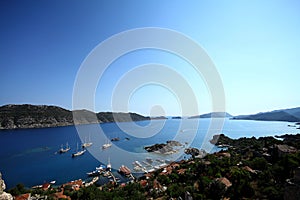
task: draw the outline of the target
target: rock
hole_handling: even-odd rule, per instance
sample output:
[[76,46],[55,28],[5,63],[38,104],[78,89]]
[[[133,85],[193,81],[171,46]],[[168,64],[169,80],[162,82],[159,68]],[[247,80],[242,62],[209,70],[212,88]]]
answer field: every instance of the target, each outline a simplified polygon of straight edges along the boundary
[[5,192],[3,191],[7,188],[6,187],[4,180],[2,179],[2,175],[0,172],[0,200],[13,200],[13,198],[11,194]]
[[145,150],[149,152],[152,152],[157,151],[165,147],[167,145],[165,144],[155,144],[153,145],[144,147]]
[[3,179],[2,180],[2,175],[0,172],[0,196],[6,188],[6,186]]
[[170,154],[175,153],[178,151],[172,147],[181,146],[183,145],[180,142],[172,140],[170,140],[166,142],[166,144],[162,143],[160,144],[156,144],[149,146],[144,147],[145,150],[149,152],[153,152],[163,154]]
[[189,154],[193,156],[198,156],[200,154],[200,150],[196,148],[188,148],[183,151],[187,154]]
[[13,200],[13,198],[11,194],[4,192],[0,195],[0,200]]
[[180,142],[172,140],[168,140],[170,141],[167,141],[167,145],[170,146],[182,146],[182,144]]

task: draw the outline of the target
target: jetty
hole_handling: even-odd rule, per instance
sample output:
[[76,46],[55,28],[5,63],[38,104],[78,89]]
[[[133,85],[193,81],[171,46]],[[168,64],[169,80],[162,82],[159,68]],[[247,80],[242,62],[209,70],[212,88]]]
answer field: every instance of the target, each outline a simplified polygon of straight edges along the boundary
[[94,184],[95,183],[99,180],[99,179],[98,175],[97,177],[94,177],[91,182],[85,183],[85,185],[83,186],[87,187]]
[[111,177],[113,180],[113,182],[117,183],[116,177],[114,175],[111,171],[108,171],[109,176],[107,177],[111,176]]

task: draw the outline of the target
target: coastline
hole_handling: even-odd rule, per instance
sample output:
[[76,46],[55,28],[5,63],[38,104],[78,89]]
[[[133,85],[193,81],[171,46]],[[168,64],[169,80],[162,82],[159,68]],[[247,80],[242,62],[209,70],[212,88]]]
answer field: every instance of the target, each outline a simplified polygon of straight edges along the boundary
[[[292,159],[296,156],[300,159],[300,134],[293,135],[289,134],[284,134],[276,137],[262,137],[258,138],[252,137],[244,137],[236,139],[232,139],[223,134],[213,136],[211,141],[215,146],[222,145],[227,148],[221,148],[218,152],[207,154],[202,157],[192,157],[185,160],[175,161],[161,167],[153,171],[145,173],[141,176],[120,184],[110,181],[103,185],[98,185],[94,179],[86,184],[81,179],[73,181],[56,186],[42,184],[42,194],[48,191],[53,191],[50,193],[56,194],[60,192],[68,197],[76,194],[82,190],[86,191],[86,188],[93,188],[93,190],[101,191],[98,195],[106,193],[106,191],[113,195],[115,191],[123,190],[131,185],[140,186],[133,190],[140,191],[145,191],[144,197],[151,197],[155,194],[151,191],[156,191],[156,197],[170,197],[170,191],[174,184],[180,184],[179,180],[183,181],[186,185],[192,184],[198,184],[198,178],[194,178],[190,175],[194,173],[196,177],[201,176],[200,180],[207,179],[208,182],[204,184],[204,188],[198,190],[198,192],[189,189],[189,194],[194,197],[199,192],[208,198],[212,198],[216,196],[219,198],[267,198],[282,197],[286,195],[299,197],[297,192],[293,193],[295,187],[300,188],[300,179],[296,178],[300,175],[299,161],[293,160],[299,164],[282,169],[290,171],[297,170],[293,173],[284,173],[272,180],[261,176],[268,176],[264,171],[274,168],[287,158]],[[261,188],[255,185],[265,183],[271,184],[269,187],[282,187],[277,193],[265,192],[264,188]],[[213,189],[213,184],[219,184],[223,188],[216,193],[216,188]],[[33,195],[40,189],[30,189],[26,191]],[[65,192],[67,185],[71,185],[71,189],[69,193]],[[179,194],[186,193],[186,190],[178,190]],[[239,177],[235,177],[234,173],[239,173]],[[275,139],[278,137],[284,140]],[[189,178],[181,179],[184,177],[191,177]],[[243,192],[244,188],[248,192]],[[218,141],[214,140],[218,137]],[[10,189],[8,192],[14,191]]]

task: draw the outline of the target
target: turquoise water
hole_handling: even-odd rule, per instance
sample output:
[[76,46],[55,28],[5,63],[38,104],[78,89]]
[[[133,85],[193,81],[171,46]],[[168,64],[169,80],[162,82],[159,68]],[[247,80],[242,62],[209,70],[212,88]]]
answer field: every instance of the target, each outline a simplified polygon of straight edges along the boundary
[[[22,183],[29,187],[54,180],[59,184],[76,179],[87,179],[86,173],[93,170],[102,163],[107,164],[109,158],[114,169],[118,169],[123,163],[133,169],[132,162],[136,160],[143,161],[146,157],[173,160],[184,158],[183,152],[184,148],[178,148],[178,153],[170,155],[160,155],[153,153],[148,153],[142,148],[146,145],[151,145],[157,143],[164,143],[168,140],[176,140],[187,146],[202,148],[211,152],[217,149],[207,142],[213,134],[223,133],[233,138],[246,137],[256,137],[280,135],[290,133],[294,134],[300,132],[294,127],[288,127],[289,122],[276,122],[233,120],[226,119],[224,125],[223,129],[211,129],[210,135],[207,134],[210,123],[210,119],[202,119],[198,121],[197,119],[174,119],[165,121],[161,120],[147,121],[119,123],[121,124],[112,123],[84,125],[77,127],[81,131],[79,135],[75,126],[35,129],[9,130],[0,130],[0,169],[6,182],[8,188],[15,186],[18,183]],[[81,144],[80,138],[83,140],[90,138],[93,144],[84,155],[74,158],[70,156],[76,149],[77,144]],[[119,137],[120,141],[114,142],[111,148],[104,150],[101,149],[102,145],[110,139],[115,137]],[[66,144],[68,142],[72,150],[64,154],[56,154],[62,144]]]

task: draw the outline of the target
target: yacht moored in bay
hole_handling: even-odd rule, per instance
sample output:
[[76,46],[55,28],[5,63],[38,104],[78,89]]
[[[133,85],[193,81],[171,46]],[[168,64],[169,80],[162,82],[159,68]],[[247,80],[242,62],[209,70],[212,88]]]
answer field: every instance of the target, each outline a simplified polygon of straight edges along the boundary
[[76,153],[74,153],[73,152],[72,157],[75,157],[83,155],[86,151],[85,149],[84,149],[80,151],[78,149],[78,142],[77,144],[77,149]]
[[65,153],[69,151],[70,149],[69,145],[68,144],[67,142],[66,144],[66,148],[63,148],[63,144],[61,147],[59,151],[59,153]]

